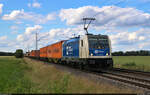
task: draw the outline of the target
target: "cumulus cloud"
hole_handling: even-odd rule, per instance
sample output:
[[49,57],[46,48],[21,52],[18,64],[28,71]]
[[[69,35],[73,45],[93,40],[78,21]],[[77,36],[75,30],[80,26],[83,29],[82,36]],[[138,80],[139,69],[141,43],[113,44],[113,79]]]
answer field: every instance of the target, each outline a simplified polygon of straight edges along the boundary
[[[150,15],[149,13],[145,13],[141,11],[134,8],[122,8],[114,6],[105,6],[101,8],[93,6],[84,6],[86,7],[82,7],[75,9],[63,9],[61,10],[59,15],[62,21],[66,21],[67,25],[77,25],[77,27],[75,28],[61,28],[51,29],[47,31],[40,33],[39,31],[38,35],[38,39],[41,39],[38,43],[40,48],[45,46],[56,42],[62,40],[66,40],[74,36],[74,34],[78,35],[82,35],[86,33],[85,32],[80,24],[83,24],[82,18],[85,17],[92,17],[96,14],[95,19],[96,17],[96,21],[93,22],[93,27],[98,30],[105,29],[107,35],[109,35],[111,39],[113,48],[113,51],[120,50],[130,50],[145,49],[149,49],[150,43],[150,29],[145,27],[150,25],[148,21],[150,20]],[[55,19],[56,14],[55,13],[51,13],[44,16],[39,14],[37,14],[30,12],[24,12],[24,10],[15,10],[8,14],[7,14],[3,16],[3,20],[31,20],[35,22],[42,23],[46,23],[47,21]],[[39,25],[35,25],[31,27],[29,23],[26,28],[24,33],[17,36],[16,39],[17,42],[13,43],[9,43],[10,46],[14,44],[16,48],[24,48],[31,47],[30,50],[35,48],[35,32],[38,31],[42,30],[43,27]],[[133,31],[129,31],[128,28],[129,28],[134,26],[138,26],[139,30]],[[124,28],[119,30],[118,27],[124,27],[128,30],[124,30]],[[12,25],[11,29],[16,29],[16,27]],[[140,28],[142,26],[145,28]],[[109,30],[110,27],[114,27],[110,29]],[[3,45],[7,45],[5,44],[3,43]]]
[[0,4],[0,14],[2,14],[2,12],[3,4]]
[[33,33],[34,32],[39,32],[42,28],[42,26],[38,25],[33,26],[35,27],[27,27],[25,31],[25,34],[29,35]]
[[42,28],[43,27],[39,25],[35,25],[32,27],[28,27],[26,28],[24,33],[23,34],[19,34],[16,38],[16,44],[17,42],[16,46],[15,44],[16,48],[20,48],[28,50],[26,49],[29,48],[32,50],[35,49],[35,32],[38,32],[38,39],[40,37],[42,37],[40,36],[46,33],[41,33],[39,32]]
[[20,44],[23,44],[23,46],[27,47],[28,44],[33,45],[33,44],[35,40],[35,32],[38,32],[39,34],[39,32],[42,28],[42,26],[38,25],[36,25],[32,27],[28,27],[26,28],[24,33],[23,34],[19,34],[16,39]]
[[18,27],[19,26],[13,25],[9,28],[12,30],[18,30],[20,28]]
[[[14,42],[16,41],[8,40],[8,36],[1,36],[0,39],[0,51],[8,51],[6,52],[10,51],[14,51],[15,47],[14,49],[15,44],[12,43],[16,43]],[[11,48],[10,49],[10,47],[11,47]]]
[[23,16],[25,15],[24,12],[24,10],[15,10],[13,11],[9,14],[4,15],[2,18],[4,20],[15,20],[23,17],[24,18]]
[[7,36],[1,36],[0,39],[0,41],[3,41],[7,39]]
[[17,41],[23,41],[24,39],[23,35],[18,35],[17,37]]
[[[150,29],[148,28],[141,28],[138,30],[134,31],[130,31],[122,29],[115,29],[118,31],[116,32],[114,28],[114,30],[110,30],[107,32],[105,33],[110,37],[112,44],[112,49],[113,51],[124,50],[122,51],[131,50],[148,49],[149,49],[150,43]],[[85,31],[83,31],[83,27],[78,27],[74,28],[58,28],[50,29],[49,31],[40,33],[39,31],[38,36],[38,47],[40,48],[51,44],[57,42],[61,40],[67,40],[72,37],[80,35],[84,35],[85,33]],[[30,48],[30,50],[35,49],[35,36],[34,31],[36,31],[42,29],[41,26],[37,25],[36,25],[32,27],[27,27],[25,30],[24,34],[18,35],[16,39],[17,39],[18,44],[17,45],[23,48],[31,47]]]
[[145,40],[145,37],[143,36],[139,36],[139,40]]
[[63,28],[65,29],[61,28],[55,29],[51,29],[49,32],[50,37],[52,38],[56,38],[60,37],[62,40],[65,39],[72,37],[75,35],[75,36],[80,35],[84,35],[84,32],[82,28],[80,27],[76,27],[78,28]]
[[22,10],[13,10],[10,14],[6,14],[1,18],[4,20],[18,20],[16,21],[21,20],[25,20],[32,21],[38,24],[43,24],[51,20],[54,20],[56,16],[56,14],[52,13],[53,14],[49,14],[45,16],[40,14],[36,14],[32,12],[24,12],[23,8]]
[[50,13],[52,14],[48,14],[46,17],[46,20],[54,20],[56,16],[56,14],[54,13]]
[[138,10],[134,8],[123,8],[115,6],[105,6],[100,8],[95,6],[83,6],[85,7],[81,7],[74,9],[73,8],[67,9],[63,9],[61,10],[59,15],[62,21],[66,21],[67,25],[76,25],[83,24],[83,22],[82,18],[85,17],[95,17],[96,19],[96,20],[93,24],[96,26],[109,26],[107,27],[113,26],[117,27],[119,26],[124,27],[141,26],[150,26],[150,22],[149,24],[150,19],[150,15],[149,13],[145,13],[142,11]]
[[11,33],[13,34],[17,34],[19,29],[20,28],[16,25],[12,25],[11,27],[10,25]]
[[[49,45],[58,41],[62,40],[66,40],[74,36],[83,35],[84,33],[83,29],[80,27],[76,27],[78,28],[62,28],[50,29],[50,30],[46,32],[41,32],[43,33],[39,32],[38,35],[38,46],[39,48],[43,47],[47,45]],[[24,33],[19,35],[18,35],[16,39],[18,44],[17,45],[23,48],[28,48],[29,46],[31,51],[31,49],[35,49],[35,36],[34,32],[37,31],[41,30],[42,28],[42,26],[38,25],[36,25],[32,27],[28,27],[26,28]]]
[[28,3],[28,7],[39,8],[41,7],[41,4],[39,2],[35,2],[33,3]]
[[[130,50],[145,49],[149,49],[148,46],[150,46],[150,35],[149,37],[150,33],[150,31],[149,33],[150,29],[148,28],[141,28],[141,29],[134,31],[119,30],[121,31],[119,33],[119,31],[115,33],[110,34],[110,36],[112,42],[113,50]],[[110,31],[108,32],[110,33]]]

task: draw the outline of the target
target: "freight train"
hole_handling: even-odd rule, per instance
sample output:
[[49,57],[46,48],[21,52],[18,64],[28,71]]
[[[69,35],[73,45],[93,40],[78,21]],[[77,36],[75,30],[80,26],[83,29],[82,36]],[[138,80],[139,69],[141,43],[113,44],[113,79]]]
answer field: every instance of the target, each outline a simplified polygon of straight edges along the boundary
[[[83,18],[84,24],[84,30],[85,30],[87,34],[81,37],[81,36],[71,38],[71,39],[60,41],[56,43],[52,44],[42,48],[39,49],[41,50],[33,50],[30,52],[26,54],[28,56],[32,58],[35,58],[46,61],[68,65],[75,67],[79,67],[81,69],[90,69],[94,70],[109,69],[113,68],[113,63],[111,51],[111,42],[108,36],[106,35],[97,35],[89,34],[88,32],[88,28],[90,24],[96,18]],[[90,22],[87,24],[88,20]]]
[[79,67],[80,69],[84,69],[88,68],[96,70],[106,69],[110,68],[109,69],[113,67],[113,63],[111,51],[111,42],[108,36],[106,35],[100,35],[87,34],[87,35],[75,37],[71,38],[67,40],[60,41],[56,43],[52,44],[42,48],[39,49],[41,50],[33,50],[26,55],[33,58],[38,58],[38,59],[55,63],[70,65],[75,67]]

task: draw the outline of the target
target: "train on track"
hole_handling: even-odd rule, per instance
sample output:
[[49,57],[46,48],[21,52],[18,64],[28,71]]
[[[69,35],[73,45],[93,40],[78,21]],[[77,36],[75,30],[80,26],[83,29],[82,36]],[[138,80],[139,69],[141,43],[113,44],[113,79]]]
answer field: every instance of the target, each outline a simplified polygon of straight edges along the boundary
[[[106,35],[100,35],[102,34],[97,35],[89,34],[87,33],[86,35],[82,36],[74,37],[67,40],[63,40],[58,42],[44,47],[39,50],[33,50],[30,52],[26,53],[26,56],[33,58],[35,58],[46,61],[63,64],[70,65],[72,66],[82,68],[80,69],[88,68],[96,70],[112,68],[113,67],[113,63],[111,51],[111,42],[108,36]],[[92,19],[86,18],[83,20],[94,20]],[[87,31],[87,29],[88,27],[83,28]]]
[[106,35],[99,35],[87,34],[89,35],[85,35],[82,37],[75,37],[67,40],[61,41],[58,42],[44,47],[39,50],[33,50],[30,52],[26,53],[26,56],[33,58],[37,58],[44,61],[47,61],[55,63],[66,64],[71,65],[76,67],[85,68],[92,68],[97,69],[108,68],[112,68],[113,66],[113,62],[111,52],[111,45],[109,37]]

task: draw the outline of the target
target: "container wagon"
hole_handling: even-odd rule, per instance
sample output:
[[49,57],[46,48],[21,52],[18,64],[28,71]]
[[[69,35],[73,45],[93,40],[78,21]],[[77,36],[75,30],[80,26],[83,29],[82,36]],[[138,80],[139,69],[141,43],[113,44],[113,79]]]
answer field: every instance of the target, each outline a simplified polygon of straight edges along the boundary
[[64,41],[60,41],[60,42],[55,43],[42,48],[40,48],[40,59],[43,60],[56,63],[60,62],[60,60],[62,57],[62,45]]
[[47,59],[47,45],[46,47],[40,48],[40,59],[42,60]]
[[31,56],[29,57],[35,58],[33,57],[38,58],[40,57],[40,50],[32,50],[29,55]]
[[48,46],[47,47],[47,57],[50,62],[56,63],[60,62],[60,60],[62,57],[62,45],[64,41],[60,41],[60,42],[55,43]]

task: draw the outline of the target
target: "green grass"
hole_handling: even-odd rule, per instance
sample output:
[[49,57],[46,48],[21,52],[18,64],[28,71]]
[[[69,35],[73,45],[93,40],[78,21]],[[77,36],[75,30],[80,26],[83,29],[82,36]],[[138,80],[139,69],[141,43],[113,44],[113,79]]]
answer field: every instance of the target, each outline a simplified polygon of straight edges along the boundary
[[28,58],[24,58],[27,63],[28,63],[27,65],[33,69],[29,72],[27,72],[27,76],[29,77],[31,81],[32,81],[37,85],[33,88],[36,89],[35,93],[138,93],[142,91],[138,91],[132,90],[129,88],[120,88],[108,83],[103,81],[101,82],[95,82],[92,80],[90,80],[86,77],[78,75],[74,75],[66,71],[65,71],[61,68],[57,68],[53,65],[43,64],[45,62],[43,62],[32,60]]
[[62,69],[56,68],[55,66],[46,64],[43,64],[44,62],[37,61],[29,59],[30,58],[17,59],[14,57],[0,57],[0,93],[8,94],[11,93],[56,93],[137,93],[135,92],[139,93],[143,91],[134,91],[128,88],[120,88],[104,82],[105,81],[99,82],[97,83],[84,77],[80,76],[75,76],[68,72],[66,72]]
[[30,88],[31,84],[30,80],[24,76],[24,71],[30,69],[26,66],[25,65],[22,59],[17,59],[14,57],[0,57],[0,93],[21,93],[30,92]]
[[123,68],[137,70],[146,71],[150,71],[150,56],[113,56],[114,63],[114,67]]

